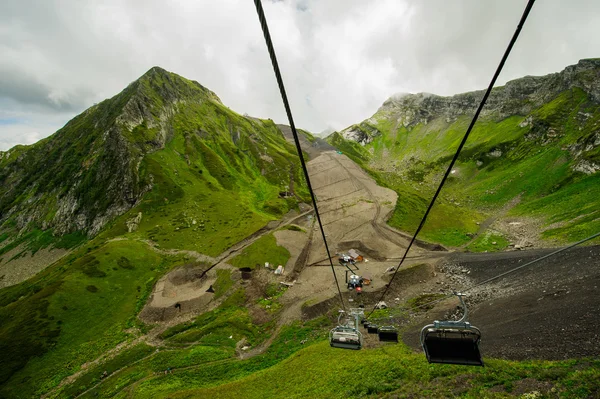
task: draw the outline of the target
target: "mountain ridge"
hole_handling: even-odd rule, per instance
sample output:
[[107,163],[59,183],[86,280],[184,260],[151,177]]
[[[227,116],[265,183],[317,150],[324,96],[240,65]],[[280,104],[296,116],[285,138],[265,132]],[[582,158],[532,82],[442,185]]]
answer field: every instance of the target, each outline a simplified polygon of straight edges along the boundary
[[[595,102],[600,102],[600,89],[598,85],[593,83],[600,81],[600,58],[581,59],[577,64],[568,66],[563,71],[541,76],[527,76],[509,81],[505,85],[494,87],[481,114],[482,118],[493,117],[499,119],[516,114],[526,115],[536,108],[556,97],[559,93],[574,87],[582,88]],[[374,125],[379,118],[396,118],[396,123],[406,127],[414,126],[419,123],[427,123],[436,113],[443,112],[449,123],[455,121],[457,116],[475,112],[486,90],[477,90],[448,96],[442,96],[430,93],[404,93],[387,99],[371,118],[341,130],[344,138],[363,143],[368,143],[377,132],[363,125]]]
[[[511,242],[516,246],[522,240],[497,223],[493,229],[481,233],[478,226],[511,203],[516,203],[502,219],[532,216],[538,220],[530,227],[537,235],[550,240],[546,245],[555,245],[583,238],[600,228],[600,219],[594,210],[598,204],[598,183],[600,162],[600,59],[586,59],[559,72],[541,77],[527,77],[510,81],[504,86],[494,88],[458,160],[455,170],[443,192],[445,210],[432,215],[424,231],[425,237],[452,246],[465,245],[481,234],[498,238],[504,234],[505,238],[488,240],[504,244],[497,248],[487,244],[482,247],[490,250],[504,248]],[[484,93],[480,90],[448,97],[425,94],[410,94],[388,99],[371,118],[328,136],[328,141],[378,176],[381,183],[393,188],[401,196],[390,224],[408,231],[414,231],[417,217],[435,188],[461,140]]]

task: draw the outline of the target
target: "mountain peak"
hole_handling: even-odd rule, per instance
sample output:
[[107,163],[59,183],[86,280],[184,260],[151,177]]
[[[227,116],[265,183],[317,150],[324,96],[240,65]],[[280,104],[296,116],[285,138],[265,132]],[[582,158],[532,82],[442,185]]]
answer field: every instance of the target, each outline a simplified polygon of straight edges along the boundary
[[213,92],[196,81],[187,79],[179,75],[157,66],[151,68],[138,79],[133,84],[144,90],[152,90],[164,100],[197,100],[205,98],[222,103],[218,96]]

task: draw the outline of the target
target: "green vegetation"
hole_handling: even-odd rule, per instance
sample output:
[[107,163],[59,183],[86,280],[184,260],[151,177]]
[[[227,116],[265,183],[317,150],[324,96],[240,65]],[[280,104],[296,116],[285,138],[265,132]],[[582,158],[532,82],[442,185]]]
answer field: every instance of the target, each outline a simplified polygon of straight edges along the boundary
[[370,159],[369,153],[365,150],[363,146],[353,141],[349,141],[344,139],[340,133],[334,132],[333,134],[327,137],[327,142],[336,148],[344,154],[360,165],[366,162]]
[[[133,393],[135,397],[145,398],[162,397],[170,396],[179,391],[226,384],[271,368],[306,346],[324,339],[326,331],[324,327],[329,326],[329,320],[322,318],[304,323],[296,322],[282,328],[278,336],[264,353],[243,361],[239,360],[215,363],[203,363],[186,370],[175,370],[172,375],[159,375],[148,379],[134,387]],[[196,396],[203,397],[202,394]]]
[[[119,343],[131,337],[125,330],[139,325],[136,316],[145,302],[157,278],[182,260],[160,256],[151,250],[146,244],[128,241],[115,241],[80,249],[26,282],[0,290],[0,349],[2,357],[0,396],[15,398],[36,396],[56,385],[64,377],[76,371],[82,363],[96,358]],[[118,263],[131,265],[122,268]]]
[[277,300],[286,292],[287,288],[280,284],[274,283],[270,283],[265,287],[264,294],[264,298],[260,298],[258,301],[258,304],[269,312],[272,313],[277,312],[283,305]]
[[407,305],[413,310],[423,312],[432,309],[434,305],[429,303],[437,300],[445,296],[444,294],[423,294],[416,297],[412,298],[407,301]]
[[[478,231],[479,227],[477,223],[485,220],[485,213],[470,209],[442,198],[438,200],[429,215],[426,223],[418,238],[428,241],[441,243],[450,246],[459,246],[470,241],[472,235]],[[389,225],[410,233],[415,231],[429,204],[431,194],[428,189],[423,190],[413,187],[397,176],[391,173],[379,173],[371,171],[376,176],[379,183],[395,191],[399,195],[395,207],[394,212],[388,221]]]
[[65,397],[74,397],[82,393],[87,389],[95,385],[101,381],[103,373],[106,371],[108,376],[150,355],[155,352],[155,348],[143,343],[123,351],[111,359],[93,367],[88,370],[83,374],[73,383],[67,385],[64,389],[60,390],[60,394]]
[[[0,247],[0,256],[14,249],[23,244],[22,254],[29,252],[33,255],[41,249],[49,247],[64,249],[71,249],[81,244],[87,240],[86,236],[80,232],[72,233],[56,237],[53,235],[51,230],[42,231],[42,230],[35,229],[13,239],[5,245]],[[11,234],[5,233],[0,236],[0,244],[8,238]]]
[[509,242],[501,233],[489,230],[475,238],[467,247],[468,250],[472,252],[487,252],[500,251],[508,247]]
[[[75,233],[62,244],[60,237],[52,238],[52,228],[57,223],[69,223],[69,216],[56,212],[64,199],[75,200],[76,214],[85,214],[82,230],[87,233],[97,221],[96,217],[117,206],[125,208],[141,201],[134,209],[115,221],[102,235],[107,239],[127,233],[125,222],[142,212],[142,221],[133,238],[151,239],[166,248],[188,249],[215,256],[296,206],[296,199],[280,199],[277,194],[293,184],[297,196],[307,199],[308,195],[295,147],[288,143],[272,121],[243,117],[223,105],[215,94],[199,84],[158,68],[153,68],[118,95],[91,108],[75,118],[54,135],[33,145],[14,148],[0,160],[0,182],[11,183],[0,185],[0,214],[8,214],[8,209],[36,215],[27,226],[15,226],[15,220],[2,220],[2,234],[12,224],[16,231],[24,229],[36,237],[26,235],[20,241],[40,242],[42,248],[58,240],[58,245],[75,245],[87,239],[83,233]],[[42,225],[51,229],[40,233]],[[141,121],[136,118],[139,112],[144,116]],[[31,208],[30,203],[35,203],[35,213]]]
[[271,233],[260,238],[244,249],[241,254],[227,262],[236,267],[248,267],[253,269],[257,267],[261,267],[266,262],[268,262],[276,267],[279,265],[285,266],[290,257],[290,252],[284,247],[278,246],[275,238]]
[[[249,315],[247,309],[238,307],[242,304],[231,305],[227,304],[206,316],[201,316],[191,323],[186,323],[186,328],[169,337],[168,341],[172,343],[196,343],[196,344],[235,348],[236,343],[243,338],[251,345],[256,345],[266,339],[268,333],[273,331],[267,326],[254,325]],[[164,335],[174,334],[173,330]]]
[[[140,206],[133,209],[126,217],[131,217],[141,211],[143,216],[139,229],[133,236],[150,239],[163,247],[189,249],[214,256],[263,227],[267,222],[281,216],[297,205],[294,199],[280,199],[277,194],[293,179],[298,195],[307,195],[298,161],[293,148],[286,142],[273,122],[252,120],[238,115],[216,102],[205,102],[200,105],[192,103],[175,116],[173,123],[176,134],[167,144],[165,149],[146,156],[141,167],[141,174],[144,179],[152,179],[154,189],[145,196]],[[107,236],[125,233],[117,228],[109,231]],[[231,131],[234,127],[238,132],[232,136]]]
[[[593,396],[600,387],[600,361],[591,359],[560,361],[533,361],[517,362],[485,358],[485,368],[468,368],[460,366],[429,364],[421,353],[415,353],[402,344],[388,344],[376,349],[353,351],[330,348],[325,339],[331,321],[323,318],[304,323],[297,322],[283,327],[276,338],[264,353],[246,360],[234,359],[234,344],[243,334],[230,339],[225,335],[231,332],[212,330],[223,339],[210,342],[196,342],[192,346],[179,348],[174,345],[178,336],[194,330],[196,325],[226,325],[239,316],[241,309],[235,306],[228,306],[203,315],[190,324],[192,329],[172,330],[165,335],[167,347],[154,351],[142,343],[93,368],[68,385],[53,393],[50,397],[73,397],[84,392],[83,398],[135,397],[144,398],[176,398],[199,397],[232,398],[279,398],[284,391],[289,397],[324,398],[398,397],[439,397],[490,398],[523,397],[528,394],[538,397],[584,398]],[[423,296],[416,299],[415,306],[438,297]],[[109,373],[106,379],[99,378],[105,369]]]
[[306,230],[301,227],[296,225],[290,224],[291,225],[286,225],[280,228],[280,230],[286,230],[302,232],[306,232]]
[[[283,327],[277,338],[265,353],[246,361],[233,360],[235,344],[243,337],[249,345],[256,345],[269,334],[273,333],[272,322],[266,326],[254,326],[249,320],[245,309],[235,305],[220,307],[199,317],[192,322],[172,328],[164,333],[166,348],[152,351],[142,344],[124,352],[112,359],[96,366],[73,383],[53,393],[52,397],[71,397],[91,388],[83,397],[112,397],[133,388],[136,397],[152,396],[158,393],[175,389],[180,384],[196,386],[209,386],[241,378],[276,364],[303,347],[303,341],[307,344],[323,339],[323,327],[329,323],[326,319],[320,319],[302,324],[298,323]],[[185,337],[190,338],[192,333],[198,334],[202,329],[205,333],[189,347],[180,347],[176,346],[189,342]],[[108,377],[104,381],[98,377],[107,369]],[[165,373],[166,369],[171,369],[171,373]]]
[[[506,216],[533,216],[548,226],[539,236],[561,242],[574,242],[600,230],[600,178],[598,173],[587,175],[574,169],[579,162],[597,162],[600,158],[600,148],[594,140],[600,118],[600,107],[578,87],[564,92],[526,116],[512,116],[499,120],[488,117],[481,118],[476,125],[419,237],[453,247],[465,245],[478,230],[477,223],[507,206],[514,206]],[[414,232],[470,120],[466,115],[450,123],[441,117],[411,127],[395,126],[387,110],[373,116],[378,135],[372,135],[373,141],[365,146],[344,140],[340,134],[329,136],[329,142],[359,162],[379,183],[396,191],[399,197],[389,224],[410,233]],[[474,251],[500,249],[507,244],[497,233],[487,232],[468,248]],[[487,243],[489,237],[498,243],[497,247]],[[587,149],[577,153],[573,148]]]
[[[51,247],[74,251],[28,281],[0,290],[0,397],[29,398],[51,392],[50,397],[218,397],[309,397],[314,398],[407,397],[509,397],[523,394],[561,398],[594,397],[600,390],[600,361],[591,359],[551,362],[515,362],[487,359],[484,369],[429,364],[402,344],[354,352],[329,348],[325,339],[331,323],[326,318],[277,326],[276,317],[285,288],[275,283],[247,289],[233,281],[231,270],[219,270],[213,287],[220,306],[161,333],[157,347],[133,339],[150,328],[137,318],[157,280],[171,269],[190,262],[188,257],[167,255],[172,248],[216,256],[296,207],[309,196],[295,151],[272,121],[243,117],[225,107],[214,93],[199,84],[155,67],[120,94],[85,111],[52,136],[31,146],[16,146],[0,158],[0,215],[9,215],[0,224],[0,256],[19,247],[17,257]],[[574,241],[600,230],[600,173],[588,174],[575,170],[583,162],[600,163],[600,147],[596,144],[600,107],[581,90],[571,89],[527,115],[517,115],[502,119],[483,118],[476,126],[419,238],[473,251],[501,250],[509,244],[503,234],[489,229],[472,239],[482,222],[501,209],[508,217],[533,216],[544,223],[541,237],[561,242]],[[365,147],[334,133],[327,140],[369,172],[380,183],[398,192],[398,199],[389,225],[413,233],[470,119],[464,116],[450,122],[441,117],[410,127],[398,123],[395,115],[381,111],[371,120],[352,126],[373,139]],[[247,246],[229,263],[238,267],[285,266],[291,255],[268,233]],[[131,210],[110,221],[97,237],[89,240],[87,232],[115,208]],[[407,302],[414,309],[441,297],[437,294],[424,294]],[[241,361],[236,354],[265,345],[276,334],[265,352]],[[76,216],[82,231],[54,235],[72,222]],[[388,309],[375,311],[374,317],[405,317],[403,313]],[[278,194],[293,185],[296,198],[281,199]],[[63,200],[75,205],[74,216],[65,216]],[[60,381],[81,370],[74,381],[58,388]],[[305,232],[300,226],[290,225],[281,229]],[[139,226],[127,225],[141,213]],[[309,133],[301,131],[310,143],[315,140]],[[20,212],[33,218],[15,218]]]
[[219,298],[225,294],[229,290],[233,284],[233,281],[231,277],[231,271],[226,269],[219,269],[215,272],[217,273],[217,278],[213,286],[215,299]]
[[[180,391],[175,394],[155,389],[150,392],[157,397],[183,398],[194,397],[233,398],[279,398],[284,391],[288,397],[309,398],[339,398],[384,397],[427,397],[500,398],[513,397],[543,388],[549,396],[551,388],[563,398],[580,398],[589,397],[600,388],[600,363],[596,360],[553,362],[532,361],[519,363],[506,361],[486,359],[486,368],[468,368],[457,366],[428,364],[422,354],[414,354],[403,345],[387,345],[380,348],[360,351],[338,350],[331,348],[325,341],[311,346],[269,369],[238,380],[212,387],[193,387],[189,377],[185,381],[183,376],[164,380],[164,387],[177,384]],[[143,384],[137,393],[142,397],[150,397]]]

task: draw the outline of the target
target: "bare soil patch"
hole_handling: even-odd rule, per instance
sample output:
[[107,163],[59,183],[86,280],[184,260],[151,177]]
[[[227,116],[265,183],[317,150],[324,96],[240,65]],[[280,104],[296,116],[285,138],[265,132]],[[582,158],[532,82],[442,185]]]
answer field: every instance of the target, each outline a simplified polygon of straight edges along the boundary
[[[484,356],[514,359],[561,359],[600,355],[600,336],[596,327],[600,324],[600,246],[573,249],[487,285],[469,291],[470,321],[482,330],[483,336],[481,347]],[[345,156],[331,152],[324,152],[308,164],[332,256],[354,248],[364,256],[366,261],[358,264],[357,274],[370,276],[373,282],[359,295],[346,289],[346,269],[333,258],[333,267],[347,307],[356,307],[362,303],[370,310],[390,280],[389,266],[396,266],[407,244],[407,235],[392,229],[384,223],[396,201],[395,192],[380,187],[361,169]],[[270,317],[278,317],[278,325],[302,318],[311,318],[323,314],[333,315],[340,308],[339,297],[321,234],[308,209],[301,214],[287,215],[284,221],[268,226],[251,239],[271,232],[287,223],[301,224],[307,233],[285,230],[274,232],[279,244],[285,246],[292,256],[282,277],[265,270],[255,272],[252,279],[244,284],[253,318],[259,323]],[[385,299],[389,306],[402,306],[408,299],[467,289],[474,284],[553,251],[547,249],[477,254],[436,252],[417,246],[399,271]],[[149,304],[155,303],[164,312],[173,312],[174,300],[187,298],[194,311],[200,313],[216,305],[212,301],[203,302],[204,292],[214,275],[210,274],[200,281],[186,282],[182,275],[176,273],[160,281]],[[406,316],[404,320],[396,320],[405,331],[403,337],[406,343],[421,351],[418,341],[420,327],[434,320],[460,314],[455,297],[438,304],[429,311]],[[278,300],[284,307],[275,314],[261,310],[250,304],[264,294],[264,285],[282,282],[295,282]],[[522,237],[523,247],[539,244],[528,239],[534,235],[532,226],[520,228],[515,218],[492,222],[491,227],[501,230],[501,223],[509,223],[515,237]],[[228,267],[224,262],[253,240],[246,240],[217,258],[217,267]],[[381,345],[369,337],[367,345]]]
[[29,251],[22,254],[22,256],[18,256],[24,249],[24,245],[20,245],[2,256],[0,260],[0,289],[17,284],[30,278],[66,255],[70,252],[64,249],[48,248],[40,249],[33,256]]

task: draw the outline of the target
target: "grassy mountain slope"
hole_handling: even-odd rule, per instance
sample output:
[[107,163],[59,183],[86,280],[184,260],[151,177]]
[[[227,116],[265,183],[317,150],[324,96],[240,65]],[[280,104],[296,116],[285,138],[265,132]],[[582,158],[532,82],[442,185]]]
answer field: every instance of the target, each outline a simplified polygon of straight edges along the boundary
[[[216,253],[271,219],[280,215],[293,205],[277,198],[277,193],[295,180],[299,196],[305,195],[297,156],[274,123],[240,116],[223,105],[215,94],[197,83],[155,67],[116,96],[92,107],[71,121],[54,135],[31,146],[19,146],[0,154],[0,222],[2,229],[14,236],[20,232],[37,230],[52,232],[53,237],[76,232],[94,236],[111,221],[143,202],[141,210],[151,211],[185,198],[179,206],[180,210],[193,208],[193,202],[208,210],[207,202],[236,214],[246,214],[243,226],[231,220],[208,220],[197,225],[197,230],[209,231],[214,240],[224,244],[206,243],[207,252]],[[163,220],[156,216],[152,220],[157,225],[174,224],[185,225],[186,213],[182,211],[170,216],[170,220]],[[213,234],[223,229],[226,222],[232,236]],[[206,239],[208,234],[198,232],[198,239]]]
[[[31,279],[0,291],[0,397],[31,397],[40,395],[80,368],[82,364],[96,358],[121,342],[133,339],[137,328],[147,328],[136,319],[154,284],[165,272],[187,261],[184,256],[169,256],[147,244],[147,240],[164,249],[193,250],[213,257],[295,207],[307,194],[295,149],[272,121],[243,117],[225,107],[214,94],[197,83],[155,67],[116,96],[90,108],[52,136],[28,147],[18,147],[0,155],[0,220],[2,226],[1,252],[22,244],[30,251],[49,245],[78,248]],[[281,199],[279,193],[292,187],[296,197]]]
[[[593,82],[600,82],[600,60],[582,60],[578,65],[569,67],[560,73],[538,78],[529,77],[510,82],[504,87],[495,88],[485,109],[474,129],[444,190],[423,231],[424,238],[452,246],[468,243],[484,221],[506,207],[508,217],[532,216],[542,221],[540,236],[562,242],[575,241],[600,230],[600,97]],[[329,137],[328,141],[368,168],[385,184],[396,190],[400,197],[389,224],[410,232],[414,231],[432,195],[470,122],[471,116],[483,92],[475,92],[449,97],[421,94],[396,97],[387,101],[372,118]]]
[[[599,390],[598,360],[584,359],[561,361],[534,361],[518,362],[485,358],[486,368],[476,368],[448,365],[428,364],[423,354],[413,352],[403,344],[389,344],[378,348],[356,351],[333,349],[327,344],[326,337],[330,322],[326,317],[302,323],[297,322],[284,326],[277,337],[264,353],[246,360],[235,358],[233,344],[242,336],[246,336],[254,346],[265,339],[265,334],[273,333],[250,323],[244,308],[237,303],[230,301],[214,311],[201,316],[192,322],[169,329],[162,334],[167,345],[154,353],[141,346],[135,347],[102,365],[97,366],[68,386],[56,392],[50,397],[71,397],[84,392],[82,398],[134,398],[280,398],[283,391],[287,397],[301,398],[448,397],[478,398],[482,397],[497,398],[522,397],[525,393],[535,397],[588,398]],[[103,381],[99,376],[103,370],[108,370],[110,377]],[[170,366],[172,373],[163,373]],[[191,347],[183,346],[192,343]]]

